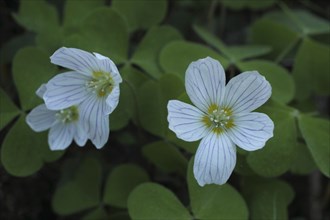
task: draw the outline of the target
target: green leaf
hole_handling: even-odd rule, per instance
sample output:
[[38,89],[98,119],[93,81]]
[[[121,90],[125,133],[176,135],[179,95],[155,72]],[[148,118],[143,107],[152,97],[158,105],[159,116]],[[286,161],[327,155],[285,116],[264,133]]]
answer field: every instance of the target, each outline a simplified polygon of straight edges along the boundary
[[272,87],[272,96],[271,98],[280,103],[288,103],[293,99],[295,90],[295,86],[292,75],[288,71],[282,67],[276,64],[269,61],[261,60],[254,60],[250,61],[238,63],[238,67],[239,67],[241,71],[249,71],[256,70],[261,74],[266,77],[266,78],[270,83]]
[[109,175],[106,182],[105,187],[104,202],[109,205],[116,207],[123,208],[127,208],[127,200],[129,195],[134,188],[140,184],[149,180],[148,174],[144,170],[138,166],[133,164],[125,164],[116,167]]
[[217,60],[219,60],[224,68],[227,68],[228,64],[228,60],[223,57],[209,48],[199,44],[182,41],[173,41],[165,46],[160,55],[160,63],[165,72],[170,73],[174,73],[184,79],[185,72],[187,68],[190,63],[199,59],[209,56]]
[[81,219],[84,220],[102,220],[109,219],[109,217],[107,213],[104,209],[105,208],[99,207],[95,209],[90,212]]
[[144,183],[135,188],[129,197],[128,202],[128,209],[130,216],[133,220],[149,219],[158,220],[178,219],[183,220],[191,220],[192,218],[187,210],[178,199],[173,192],[158,184],[152,183]]
[[300,100],[307,99],[312,91],[314,91],[318,94],[323,95],[330,95],[330,74],[329,76],[330,68],[328,64],[330,57],[330,52],[329,54],[330,47],[327,45],[319,43],[311,39],[305,39],[302,44],[295,58],[294,66],[293,71],[293,76],[296,83],[296,99]]
[[18,115],[19,115],[20,111],[11,100],[4,91],[0,87],[0,131],[11,121]]
[[141,0],[137,1],[133,0],[124,0],[126,1],[118,0],[112,0],[112,7],[125,17],[129,27],[129,31],[133,31],[137,29],[146,29],[160,23],[164,19],[167,9],[167,0],[152,0],[154,1],[146,0]]
[[270,179],[262,180],[253,178],[255,179],[247,179],[243,182],[242,186],[244,194],[248,204],[250,212],[250,219],[267,220],[275,220],[279,219],[283,220],[288,219],[288,212],[287,207],[292,201],[294,196],[294,192],[290,185],[283,181]]
[[329,26],[330,23],[326,20],[316,16],[305,10],[291,10],[288,8],[284,6],[286,8],[281,7],[285,10],[283,11],[277,11],[269,13],[264,17],[266,17],[284,26],[293,30],[297,33],[301,34],[301,36],[305,38],[308,35],[330,33]]
[[269,46],[257,45],[243,45],[241,46],[234,46],[228,47],[228,51],[230,54],[231,58],[230,58],[232,63],[236,64],[239,61],[247,59],[256,57],[267,54],[271,51],[271,48]]
[[227,46],[217,37],[204,28],[198,25],[193,25],[193,28],[194,30],[198,35],[201,38],[207,43],[211,46],[218,50],[222,53],[228,58],[232,57],[231,56]]
[[11,63],[14,57],[18,50],[24,47],[32,45],[35,43],[35,34],[28,32],[24,33],[24,34],[13,37],[2,45],[1,47],[0,54],[0,65],[6,64],[7,63]]
[[311,154],[309,150],[305,144],[299,143],[297,146],[294,157],[292,163],[291,168],[291,172],[295,173],[293,174],[305,175],[310,173],[317,168]]
[[325,119],[316,118],[304,115],[301,115],[298,119],[299,128],[306,142],[308,148],[316,164],[324,175],[330,178],[330,142],[329,144],[330,136],[329,130],[330,126],[330,121]]
[[75,26],[81,24],[81,21],[96,9],[103,6],[105,2],[103,1],[105,0],[84,0],[80,1],[74,0],[66,0],[64,11],[64,22],[63,22],[65,26]]
[[59,48],[63,46],[63,29],[60,27],[56,28],[55,27],[52,31],[46,32],[42,32],[37,34],[35,41],[38,47],[40,47],[48,52],[48,56],[50,56]]
[[19,10],[18,14],[13,14],[16,21],[27,29],[32,31],[39,32],[43,32],[52,31],[54,27],[59,27],[59,20],[57,12],[54,6],[48,4],[46,0],[35,0],[31,1],[21,1]]
[[174,75],[169,74],[165,74],[160,78],[159,82],[151,81],[151,80],[142,85],[138,91],[138,101],[139,117],[142,127],[150,133],[161,137],[165,137],[167,132],[169,131],[168,127],[167,116],[167,105],[169,100],[177,98],[184,90],[184,86],[182,81]]
[[114,60],[115,63],[125,62],[127,58],[128,44],[129,39],[127,27],[125,22],[121,15],[116,12],[116,11],[106,7],[104,7],[95,10],[85,18],[82,22],[82,30],[83,39],[80,39],[80,44],[84,46],[83,49],[90,51],[97,52]]
[[120,84],[120,94],[118,106],[116,108],[110,115],[110,129],[114,131],[119,130],[125,127],[129,122],[133,113],[134,106],[133,105],[134,101],[133,100],[132,92],[128,85],[125,82]]
[[158,142],[153,142],[144,146],[142,149],[142,154],[152,163],[159,169],[165,172],[172,173],[172,172],[176,172],[180,174],[185,175],[187,167],[187,159],[182,155],[178,149],[173,146],[173,145],[163,141],[156,141]]
[[291,166],[294,157],[297,144],[297,134],[295,120],[296,110],[290,108],[286,106],[273,102],[271,102],[257,110],[257,112],[263,112],[267,114],[273,121],[275,126],[274,131],[274,137],[268,140],[264,148],[254,152],[250,152],[247,158],[247,161],[253,171],[262,176],[269,177],[273,177],[278,176],[288,171]]
[[159,78],[161,74],[161,71],[158,60],[161,49],[168,43],[172,41],[182,39],[181,34],[177,30],[170,26],[158,26],[150,28],[138,46],[131,60],[133,63],[138,65],[148,73],[155,78]]
[[221,0],[222,4],[227,7],[234,10],[241,10],[245,8],[247,8],[255,10],[259,10],[268,8],[274,5],[278,0],[262,0],[264,1],[256,0],[234,0],[236,1],[228,0]]
[[70,179],[58,186],[53,196],[52,201],[52,205],[55,212],[61,215],[66,215],[81,211],[89,208],[96,207],[100,202],[100,198],[102,173],[101,166],[98,160],[94,158],[86,158],[80,163],[78,168],[73,174]]
[[202,187],[199,186],[193,174],[193,159],[191,159],[189,163],[189,167],[187,177],[189,191],[192,211],[196,219],[204,220],[215,219],[248,219],[248,211],[247,206],[243,198],[237,190],[228,184],[221,185],[217,185],[213,184]]
[[[299,34],[291,28],[285,26],[279,23],[268,18],[263,18],[261,19],[257,19],[255,23],[251,27],[251,37],[252,43],[271,46],[272,50],[268,56],[273,59],[277,57],[284,51],[292,45],[296,44],[299,38]],[[277,37],[270,37],[275,36]]]
[[15,176],[19,176],[21,177],[30,175],[38,171],[42,166],[44,162],[49,162],[53,161],[57,159],[62,155],[64,151],[59,151],[55,152],[49,150],[47,143],[47,132],[40,133],[36,133],[29,128],[25,121],[25,115],[21,115],[21,116],[5,137],[1,150],[1,160],[3,165],[7,172]]
[[27,47],[20,50],[15,56],[13,63],[13,76],[15,84],[18,90],[20,100],[23,110],[28,110],[34,107],[38,104],[41,103],[41,99],[34,93],[42,84],[47,82],[57,71],[57,67],[50,63],[49,56],[43,50],[33,47]]

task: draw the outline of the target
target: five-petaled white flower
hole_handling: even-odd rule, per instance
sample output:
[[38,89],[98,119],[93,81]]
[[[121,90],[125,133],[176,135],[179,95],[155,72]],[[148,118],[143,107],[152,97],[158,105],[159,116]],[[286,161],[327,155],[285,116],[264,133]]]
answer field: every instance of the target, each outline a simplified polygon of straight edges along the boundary
[[43,98],[48,109],[55,110],[65,109],[75,105],[80,105],[81,115],[85,127],[90,139],[97,148],[102,148],[107,141],[109,136],[109,114],[115,109],[118,104],[120,91],[119,86],[122,80],[116,65],[108,58],[96,53],[90,53],[79,49],[62,47],[55,52],[51,57],[51,62],[57,65],[73,70],[57,75],[46,84],[47,90],[43,96]]
[[[80,146],[84,146],[88,138],[88,136],[84,128],[84,124],[80,115],[81,110],[79,105],[71,106],[65,109],[59,110],[49,110],[44,103],[35,108],[27,115],[26,120],[27,123],[34,131],[39,132],[50,129],[48,136],[48,142],[51,150],[61,150],[65,149],[70,145],[73,139]],[[41,99],[46,90],[45,83],[36,92]]]
[[197,108],[193,106],[177,100],[171,100],[168,104],[168,116],[169,128],[176,133],[177,137],[186,141],[195,141],[202,139],[197,150],[195,158],[193,171],[196,179],[200,186],[213,183],[218,184],[224,184],[229,178],[236,164],[236,145],[248,151],[253,151],[262,148],[267,140],[273,136],[274,125],[272,121],[266,114],[254,112],[251,112],[266,102],[271,97],[271,87],[268,81],[256,71],[252,71],[244,72],[233,78],[226,84],[225,73],[221,65],[217,60],[208,57],[191,63],[186,71],[185,82],[186,91],[192,102]]

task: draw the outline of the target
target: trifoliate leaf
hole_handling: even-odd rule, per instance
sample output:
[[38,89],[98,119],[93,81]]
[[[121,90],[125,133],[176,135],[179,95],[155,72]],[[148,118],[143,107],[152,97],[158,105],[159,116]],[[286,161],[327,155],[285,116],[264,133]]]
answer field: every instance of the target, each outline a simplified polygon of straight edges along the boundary
[[283,181],[277,180],[267,179],[267,180],[251,178],[252,179],[245,179],[242,185],[244,195],[247,201],[249,207],[250,213],[250,219],[261,220],[274,220],[279,219],[283,220],[288,219],[288,206],[292,201],[294,196],[294,192],[290,185]]
[[150,133],[161,137],[165,137],[167,132],[169,131],[167,119],[167,105],[169,100],[177,98],[184,90],[184,86],[183,83],[177,76],[169,74],[165,74],[160,78],[159,83],[151,80],[142,85],[138,91],[138,99],[139,119],[142,127]]
[[134,188],[140,184],[149,180],[148,174],[144,170],[138,166],[133,164],[126,164],[118,166],[113,170],[112,170],[108,177],[105,185],[104,202],[109,205],[121,208],[127,208],[127,200],[129,195]]
[[211,49],[202,45],[194,43],[182,41],[173,41],[165,46],[162,51],[160,55],[160,62],[161,66],[166,73],[172,73],[177,74],[180,78],[184,79],[185,73],[188,66],[192,61],[203,58],[209,56],[219,61],[225,69],[229,64],[227,60],[223,57]]
[[4,91],[0,88],[0,131],[14,118],[21,112],[19,110],[12,101]]
[[40,49],[35,47],[27,47],[20,50],[15,56],[13,63],[13,76],[15,84],[18,90],[20,100],[23,110],[28,110],[34,107],[38,104],[42,102],[40,98],[34,93],[42,84],[47,82],[57,71],[57,67],[50,63],[49,57],[47,53]]
[[228,184],[221,185],[217,185],[213,184],[202,187],[199,186],[193,174],[193,159],[190,160],[188,169],[187,178],[189,191],[192,211],[196,219],[206,220],[213,219],[248,219],[248,212],[247,205],[243,198],[237,190]]
[[142,40],[139,44],[131,60],[134,63],[138,65],[143,69],[149,74],[155,78],[159,78],[161,74],[161,69],[159,65],[159,55],[162,48],[168,43],[172,41],[182,39],[181,34],[177,30],[170,26],[161,26],[159,27],[152,27],[146,34]]
[[160,23],[164,18],[166,13],[167,7],[167,0],[152,0],[154,1],[146,0],[141,0],[137,1],[133,0],[124,0],[126,1],[118,0],[112,0],[112,8],[117,11],[124,16],[127,23],[131,32],[137,29],[146,29]]
[[184,220],[191,220],[192,218],[187,210],[178,199],[173,192],[158,184],[152,183],[144,183],[135,188],[129,197],[128,202],[128,209],[130,217],[134,220],[148,219],[159,220],[177,219]]
[[7,172],[15,176],[27,176],[32,174],[38,171],[42,166],[44,162],[49,162],[53,161],[57,159],[62,155],[64,151],[59,151],[55,152],[49,150],[47,139],[47,132],[36,133],[32,130],[28,126],[25,121],[25,116],[23,113],[18,120],[8,133],[4,140],[1,150],[1,160],[3,165]]
[[142,149],[142,154],[159,169],[165,172],[171,173],[172,172],[176,172],[180,174],[185,175],[187,167],[187,161],[185,157],[181,154],[179,150],[172,145],[163,141],[156,141],[158,142],[153,142],[144,146]]
[[21,1],[19,10],[18,14],[13,14],[16,21],[27,29],[32,31],[39,32],[43,32],[52,31],[54,27],[59,27],[59,20],[57,12],[54,6],[49,4],[44,0],[35,0],[31,1]]
[[274,136],[266,142],[266,145],[261,149],[256,151],[250,152],[247,157],[247,161],[253,171],[262,176],[269,177],[274,177],[282,174],[289,170],[291,166],[295,154],[297,143],[297,137],[296,124],[295,118],[296,110],[291,108],[274,102],[270,102],[256,111],[266,113],[273,121],[275,126],[274,131]]
[[84,49],[90,51],[97,52],[112,59],[117,64],[126,61],[128,53],[128,33],[127,26],[122,16],[116,11],[106,7],[104,7],[95,10],[85,18],[82,22],[82,29],[81,29],[83,38],[80,43],[84,45]]
[[52,205],[55,212],[62,215],[66,215],[81,211],[90,208],[96,207],[100,203],[101,183],[102,173],[101,166],[98,160],[93,158],[87,158],[82,161],[77,169],[73,174],[73,176],[65,182],[63,184],[59,185],[54,194],[52,200]]
[[272,96],[271,98],[280,103],[288,103],[293,99],[295,90],[295,86],[292,75],[285,69],[278,65],[274,63],[268,61],[262,60],[255,60],[251,61],[243,62],[237,64],[241,71],[250,71],[254,70],[258,71],[261,75],[265,76],[270,83],[272,87]]
[[330,141],[330,135],[329,131],[330,127],[330,123],[329,120],[311,117],[309,116],[302,115],[298,118],[299,126],[300,130],[306,142],[308,148],[316,164],[324,175],[330,178],[330,144],[329,139]]

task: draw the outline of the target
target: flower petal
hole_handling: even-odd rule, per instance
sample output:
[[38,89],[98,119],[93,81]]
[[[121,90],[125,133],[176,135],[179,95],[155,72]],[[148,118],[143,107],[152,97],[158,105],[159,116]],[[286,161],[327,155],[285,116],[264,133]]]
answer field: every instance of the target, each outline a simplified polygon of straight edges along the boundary
[[194,175],[197,181],[200,186],[204,186],[206,184],[224,184],[229,178],[235,166],[236,162],[236,148],[233,142],[223,133],[219,135],[213,132],[204,138],[203,138],[197,150],[194,162]]
[[188,67],[185,78],[185,84],[187,93],[193,103],[200,109],[205,112],[207,112],[210,105],[215,104],[220,105],[224,95],[225,91],[225,73],[223,68],[219,62],[209,57],[201,59],[191,63]]
[[51,150],[61,150],[65,149],[71,144],[75,131],[73,123],[63,124],[65,123],[58,122],[52,127],[51,128],[48,135],[48,142]]
[[83,122],[81,115],[78,121],[75,125],[75,130],[74,139],[78,146],[84,146],[86,143],[88,139],[88,134],[85,129],[84,120]]
[[102,70],[106,72],[111,74],[111,76],[115,83],[115,85],[117,85],[122,82],[122,77],[121,77],[117,68],[113,61],[107,57],[104,56],[100,54],[93,52],[95,53],[93,53],[98,60],[99,65]]
[[183,140],[188,141],[195,141],[200,139],[204,137],[208,134],[209,130],[203,122],[202,120],[204,115],[202,111],[191,105],[182,102],[177,100],[170,100],[167,106],[168,112],[168,116],[167,118],[169,123],[169,127],[172,131],[176,133],[177,137]]
[[266,114],[254,112],[252,113],[243,114],[236,116],[234,120],[235,126],[226,132],[234,143],[245,150],[250,151],[258,150],[264,146],[266,142],[269,138],[273,137],[274,123]]
[[38,97],[43,98],[43,96],[45,93],[47,89],[46,86],[46,84],[43,84],[37,89],[36,94]]
[[271,86],[264,76],[260,75],[257,71],[247,71],[249,72],[244,72],[233,78],[229,82],[226,87],[226,91],[223,105],[232,109],[234,113],[247,112],[254,110],[259,107],[263,104],[270,98],[271,94]]
[[37,132],[43,131],[48,129],[54,124],[56,120],[56,115],[55,117],[56,111],[48,110],[45,104],[41,104],[43,105],[40,105],[35,108],[27,115],[26,120],[27,123],[31,128],[32,129]]
[[87,76],[91,76],[94,71],[99,71],[101,70],[97,61],[97,58],[90,53],[79,49],[62,47],[56,51],[55,52],[50,58],[52,63],[69,69],[74,70]]
[[108,140],[109,136],[109,116],[104,114],[107,110],[108,107],[106,103],[103,99],[98,99],[96,96],[90,95],[86,100],[81,103],[81,117],[84,122],[84,126],[87,133],[93,144],[99,149],[105,145]]
[[119,86],[115,86],[109,95],[106,100],[107,105],[107,109],[105,114],[108,115],[106,114],[111,114],[113,111],[117,106],[119,102],[120,90]]
[[79,103],[85,99],[89,92],[86,87],[86,83],[91,79],[88,77],[73,71],[72,72],[68,72],[57,75],[50,80],[46,85],[47,89],[43,97],[47,108],[54,110],[58,110],[67,108],[71,106]]

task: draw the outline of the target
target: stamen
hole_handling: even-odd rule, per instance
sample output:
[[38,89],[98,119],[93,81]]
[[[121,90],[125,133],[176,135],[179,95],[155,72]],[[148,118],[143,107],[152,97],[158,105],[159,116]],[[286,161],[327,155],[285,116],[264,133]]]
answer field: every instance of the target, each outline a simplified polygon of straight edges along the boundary
[[79,112],[77,107],[75,106],[71,106],[71,107],[64,109],[60,110],[57,114],[56,112],[56,117],[63,123],[69,123],[75,121],[77,121],[79,118]]
[[111,93],[112,89],[113,89],[114,83],[110,73],[106,72],[99,71],[97,72],[93,72],[93,79],[86,83],[86,87],[90,89],[93,93],[97,94],[98,97],[103,97]]
[[208,110],[209,114],[204,117],[203,120],[206,125],[211,128],[214,132],[219,133],[220,133],[234,126],[231,112],[232,112],[231,109],[226,108],[222,108],[214,104],[212,104]]

